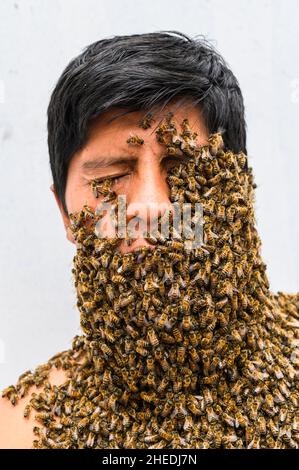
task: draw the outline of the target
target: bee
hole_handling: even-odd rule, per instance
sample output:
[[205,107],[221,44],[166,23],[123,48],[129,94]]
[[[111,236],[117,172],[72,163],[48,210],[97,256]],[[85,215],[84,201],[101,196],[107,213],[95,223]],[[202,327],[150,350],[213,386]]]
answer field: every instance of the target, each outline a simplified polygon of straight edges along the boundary
[[192,360],[192,361],[197,362],[199,362],[200,358],[198,354],[196,349],[192,346],[191,348],[190,346],[189,352],[190,356]]
[[160,329],[162,329],[167,325],[168,321],[168,316],[166,312],[162,312],[157,322],[157,327]]
[[282,394],[287,398],[289,398],[290,394],[290,393],[286,384],[285,381],[281,381],[281,379],[278,383],[278,386]]
[[185,360],[186,348],[183,346],[178,346],[177,361],[179,364],[183,364]]
[[[99,259],[99,261],[103,268],[107,268],[109,264],[111,259],[111,255],[108,253],[102,253]],[[99,267],[95,268],[98,269],[98,268]]]
[[113,301],[115,297],[115,293],[113,288],[112,286],[108,284],[106,287],[105,291],[106,291],[107,296],[111,302],[112,301]]
[[107,323],[111,326],[115,325],[119,325],[120,321],[119,317],[116,315],[112,309],[109,309],[107,313]]
[[38,421],[42,421],[40,422],[46,423],[52,420],[52,414],[47,412],[40,412],[35,414],[35,419]]
[[181,135],[185,137],[189,138],[193,136],[193,133],[190,127],[189,121],[188,118],[184,118],[181,124],[182,131],[183,131]]
[[130,136],[127,140],[126,142],[129,144],[136,145],[140,145],[144,144],[144,139],[141,138],[137,135],[133,135],[135,136]]
[[192,330],[190,331],[189,332],[189,339],[192,346],[194,347],[198,346],[198,337],[197,333],[193,330]]
[[[218,316],[218,320],[220,325],[223,330],[226,330],[228,325],[228,320],[224,312],[220,312]],[[226,296],[225,298],[216,303],[216,309],[218,309],[222,308],[222,306],[226,305],[228,301],[228,299]]]
[[119,274],[113,274],[111,279],[112,283],[119,284],[125,284],[126,280],[127,279],[123,276]]
[[148,386],[152,388],[156,388],[156,377],[154,373],[155,372],[150,371],[147,376],[147,382]]
[[209,144],[209,148],[211,153],[211,155],[217,155],[218,152],[223,149],[224,145],[224,142],[222,136],[220,132],[219,132],[210,136],[208,140]]
[[182,388],[182,378],[180,377],[176,377],[176,378],[173,385],[173,389],[175,393],[178,393]]
[[163,377],[157,389],[158,394],[159,393],[164,392],[167,387],[169,383],[168,379],[166,378],[168,377]]
[[167,144],[165,141],[162,143],[166,143],[166,155],[171,156],[181,156],[182,154],[179,148],[171,144]]
[[151,298],[152,303],[154,306],[155,307],[159,309],[161,308],[163,304],[161,300],[157,297],[154,295],[152,295]]
[[258,434],[261,435],[266,435],[266,421],[264,416],[259,416],[257,419],[257,424]]
[[92,191],[93,194],[95,198],[99,198],[99,195],[102,194],[103,196],[107,196],[112,195],[112,185],[113,181],[111,177],[108,177],[103,180],[97,179],[95,179],[91,180],[90,184]]
[[245,386],[244,382],[241,380],[239,380],[232,386],[231,391],[231,392],[233,396],[237,396],[241,395],[242,388]]
[[281,407],[279,411],[279,421],[282,423],[286,421],[287,421],[288,412],[288,408],[285,406],[283,407]]
[[256,436],[254,436],[252,440],[250,442],[247,447],[249,449],[259,449],[260,447],[260,438],[257,434]]
[[147,335],[149,341],[152,346],[157,347],[159,344],[159,340],[153,328],[151,326],[148,330]]
[[142,356],[145,357],[149,354],[148,350],[140,346],[137,346],[136,348],[136,352]]
[[92,209],[91,207],[86,204],[83,206],[82,213],[85,220],[92,219],[96,218],[95,217],[95,213]]
[[192,417],[193,416],[187,415],[185,418],[183,427],[184,431],[188,432],[192,430],[193,428],[193,423],[194,425]]
[[213,437],[214,439],[214,446],[215,448],[219,448],[221,447],[222,439],[222,435],[221,431],[216,431]]
[[161,348],[162,347],[158,346],[155,348],[154,355],[154,356],[157,361],[161,361],[163,357],[163,353]]
[[248,213],[248,208],[245,206],[236,206],[236,209],[235,216],[238,217],[245,219],[246,219],[246,217]]
[[209,389],[208,388],[204,388],[206,389],[203,389],[203,395],[206,407],[207,406],[208,406],[212,404],[213,402],[213,398],[211,393]]
[[143,129],[147,129],[151,127],[151,123],[155,121],[153,117],[153,114],[149,112],[150,113],[147,113],[141,121],[140,120],[139,126],[143,128]]
[[184,315],[182,321],[181,325],[183,330],[190,331],[192,329],[193,325],[193,323],[191,315]]
[[245,168],[245,166],[247,163],[247,157],[244,152],[241,151],[237,156],[238,163],[241,169]]
[[23,414],[24,418],[29,418],[31,409],[31,405],[29,404],[28,403],[25,407],[24,412]]
[[243,415],[240,411],[237,411],[236,415],[235,416],[235,425],[237,429],[240,425],[240,427],[245,428],[247,426],[248,422],[248,421],[247,417]]
[[177,131],[175,131],[172,136],[171,139],[173,145],[177,147],[180,147],[183,142],[183,138],[178,135]]
[[229,278],[231,277],[233,272],[234,266],[232,262],[227,262],[222,266],[221,271],[222,275]]
[[225,411],[222,415],[222,418],[225,423],[229,426],[234,427],[235,423],[235,419],[227,413]]
[[168,293],[168,298],[169,296],[170,300],[174,299],[178,299],[180,296],[180,291],[178,282],[173,282],[173,283]]
[[206,409],[207,418],[209,423],[211,423],[215,422],[219,420],[219,417],[215,412],[211,406],[207,406]]
[[204,353],[202,356],[203,368],[203,372],[205,376],[209,374],[210,368],[210,358],[208,354]]
[[265,396],[265,406],[268,410],[273,411],[274,409],[274,401],[273,396],[269,393],[268,392]]
[[233,289],[232,284],[228,281],[223,281],[219,283],[218,291],[218,295],[221,297],[226,297],[224,296],[232,297],[233,293]]
[[126,330],[130,335],[133,339],[137,339],[139,336],[139,335],[138,331],[131,326],[132,325],[127,324],[126,326]]
[[228,345],[227,341],[223,338],[219,338],[219,339],[216,345],[215,344],[215,349],[216,353],[220,354],[220,355],[224,354],[228,347]]
[[169,364],[166,358],[164,357],[163,357],[160,363],[162,368],[164,372],[168,371],[170,366],[169,365]]
[[291,440],[292,442],[292,447],[296,449],[298,448],[298,446],[292,439],[292,430],[290,425],[288,424],[286,424],[283,429],[281,435],[282,440],[288,444],[291,444]]
[[125,307],[134,302],[135,298],[133,294],[126,294],[121,300],[120,298],[119,304],[121,308]]
[[85,428],[87,427],[89,423],[89,418],[87,417],[82,418],[77,424],[78,430],[80,432]]
[[167,400],[164,405],[161,412],[161,416],[164,417],[168,416],[171,412],[173,408],[173,404],[169,401],[171,400]]
[[144,291],[147,292],[151,294],[159,287],[157,283],[152,280],[154,279],[147,279],[145,282],[144,287]]
[[197,377],[195,376],[190,377],[188,374],[187,376],[183,377],[183,387],[185,390],[189,390],[191,388],[193,390],[195,390],[197,382]]
[[186,403],[187,407],[191,412],[193,415],[198,416],[202,415],[203,414],[202,411],[201,411],[197,401],[195,398],[193,399],[192,400],[190,396]]
[[[230,337],[232,340],[238,343],[242,343],[243,339],[238,330],[237,329],[233,329],[231,332]],[[254,370],[255,372],[255,367]]]
[[158,432],[160,437],[166,441],[171,441],[173,438],[174,437],[172,432],[170,432],[164,429],[165,428],[160,428]]
[[227,391],[227,384],[225,379],[221,377],[219,381],[218,382],[218,386],[217,388],[220,395],[221,396],[223,396]]
[[176,327],[174,327],[173,330],[173,335],[176,342],[179,343],[183,341],[183,337],[181,331]]
[[149,293],[145,293],[143,297],[142,304],[143,309],[146,311],[148,311],[150,306],[151,301],[151,297]]
[[271,417],[268,421],[268,425],[272,435],[275,439],[278,435],[279,431],[279,429],[274,422],[272,418]]
[[273,367],[273,371],[277,379],[281,379],[285,376],[284,375],[280,368],[277,364],[274,364]]
[[14,406],[17,404],[18,399],[18,395],[16,389],[13,385],[6,387],[2,392],[2,397],[7,397]]
[[199,184],[195,178],[194,176],[190,176],[188,179],[188,187],[191,192],[195,192],[198,189],[200,189],[200,185]]
[[211,332],[207,332],[209,333],[205,333],[202,340],[201,339],[201,344],[203,349],[208,349],[211,343],[213,338],[213,333]]
[[229,224],[232,224],[234,220],[235,216],[236,210],[235,206],[230,206],[226,208],[225,215],[226,219]]
[[100,346],[100,347],[104,354],[110,357],[113,355],[113,352],[109,346],[104,343],[103,342]]
[[273,392],[273,398],[276,403],[281,404],[279,403],[283,403],[285,402],[285,398],[284,397],[278,389],[276,388]]

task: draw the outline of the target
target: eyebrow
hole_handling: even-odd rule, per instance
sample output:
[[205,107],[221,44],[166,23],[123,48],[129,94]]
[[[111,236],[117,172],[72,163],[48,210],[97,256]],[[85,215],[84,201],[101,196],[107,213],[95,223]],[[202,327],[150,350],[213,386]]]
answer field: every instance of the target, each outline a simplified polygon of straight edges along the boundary
[[[80,168],[87,171],[90,170],[94,170],[98,169],[105,168],[112,165],[123,164],[134,163],[137,161],[137,157],[133,155],[125,157],[125,156],[120,157],[106,156],[99,156],[93,159],[86,161],[82,164]],[[177,160],[183,159],[187,155],[178,156],[165,155],[165,157],[179,159]]]
[[126,164],[129,162],[133,162],[137,160],[137,158],[133,156],[123,157],[108,157],[104,156],[102,157],[98,157],[94,159],[86,161],[82,164],[80,168],[84,170],[91,170],[108,167],[108,166],[118,164]]

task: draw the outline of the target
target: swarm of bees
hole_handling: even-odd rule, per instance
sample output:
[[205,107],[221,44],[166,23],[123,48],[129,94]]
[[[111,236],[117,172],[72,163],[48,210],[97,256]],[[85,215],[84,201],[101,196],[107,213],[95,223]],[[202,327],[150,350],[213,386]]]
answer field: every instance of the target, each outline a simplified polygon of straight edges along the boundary
[[[183,242],[173,238],[173,230],[168,238],[161,236],[155,238],[156,245],[153,251],[143,247],[131,253],[122,254],[116,250],[119,240],[100,240],[86,229],[86,216],[90,223],[94,220],[88,209],[74,216],[73,233],[81,241],[73,261],[72,271],[77,292],[77,303],[83,335],[74,337],[71,348],[56,355],[33,372],[27,370],[16,383],[2,392],[14,405],[36,384],[42,388],[41,393],[34,393],[24,412],[25,418],[34,410],[36,422],[33,448],[200,448],[299,448],[299,407],[298,358],[299,294],[271,293],[266,271],[260,252],[261,243],[255,225],[254,206],[254,181],[244,153],[235,154],[225,149],[221,133],[210,135],[207,145],[199,146],[186,118],[181,125],[182,133],[178,132],[170,116],[157,132],[160,141],[180,148],[189,158],[169,171],[168,182],[172,202],[199,202],[203,205],[204,228],[204,244],[193,250],[185,250]],[[68,378],[63,385],[53,386],[47,381],[51,367],[64,368]],[[109,185],[105,185],[105,196],[109,196]]]

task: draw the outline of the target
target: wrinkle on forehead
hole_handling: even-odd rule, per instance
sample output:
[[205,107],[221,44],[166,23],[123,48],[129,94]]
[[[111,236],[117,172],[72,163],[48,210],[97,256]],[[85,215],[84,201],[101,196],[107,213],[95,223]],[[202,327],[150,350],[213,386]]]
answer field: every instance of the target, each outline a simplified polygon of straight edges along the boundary
[[[189,117],[189,125],[192,130],[196,125],[200,129],[202,134],[209,134],[204,121],[201,110],[199,105],[194,103],[191,98],[187,96],[173,99],[168,103],[160,105],[158,104],[147,110],[145,109],[130,109],[117,107],[106,112],[93,119],[90,123],[90,131],[92,131],[93,127],[101,123],[105,126],[127,115],[127,124],[138,126],[140,119],[148,113],[152,114],[155,120],[149,129],[151,134],[160,126],[162,121],[166,118],[167,114],[171,111],[173,114],[172,120],[177,122],[178,129],[183,118],[187,117],[190,112],[196,111],[198,117],[194,120]],[[133,113],[140,115],[136,118],[135,116],[130,119],[129,115]]]

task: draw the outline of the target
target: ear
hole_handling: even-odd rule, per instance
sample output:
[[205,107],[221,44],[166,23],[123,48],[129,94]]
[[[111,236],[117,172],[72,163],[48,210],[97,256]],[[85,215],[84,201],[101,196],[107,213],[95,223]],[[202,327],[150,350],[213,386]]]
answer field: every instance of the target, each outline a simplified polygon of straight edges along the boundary
[[72,243],[76,244],[71,231],[69,227],[70,225],[70,221],[69,217],[64,210],[64,209],[60,200],[57,194],[53,184],[51,184],[50,189],[54,195],[61,214],[66,232],[66,236],[68,240]]

